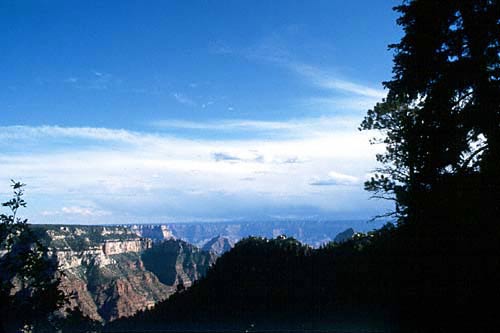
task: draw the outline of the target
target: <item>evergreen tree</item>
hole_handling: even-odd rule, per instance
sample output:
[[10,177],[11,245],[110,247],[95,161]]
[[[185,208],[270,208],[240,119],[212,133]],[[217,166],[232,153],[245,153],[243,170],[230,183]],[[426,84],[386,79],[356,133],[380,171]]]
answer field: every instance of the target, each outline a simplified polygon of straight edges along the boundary
[[500,225],[498,221],[500,210],[500,76],[500,3],[496,0],[410,0],[395,8],[401,15],[397,22],[404,29],[404,35],[399,43],[389,46],[394,52],[393,79],[383,84],[388,90],[387,98],[370,110],[361,125],[361,129],[373,129],[382,131],[382,138],[374,141],[386,144],[386,151],[376,157],[383,165],[365,187],[379,197],[396,200],[395,213],[400,223],[393,256],[406,258],[407,263],[395,266],[394,275],[400,288],[397,304],[405,327],[420,330],[490,330],[497,319],[489,304],[500,297],[499,279],[500,263],[498,256],[491,254],[500,252]]
[[424,207],[418,203],[450,182],[450,178],[455,177],[454,183],[462,182],[462,192],[470,191],[472,187],[483,187],[483,199],[490,212],[490,218],[499,212],[500,168],[497,164],[500,160],[500,3],[493,0],[470,0],[466,1],[440,0],[432,1],[414,0],[406,1],[395,9],[402,14],[398,21],[405,33],[400,42],[389,46],[394,52],[393,80],[383,83],[389,91],[387,98],[369,111],[361,126],[362,129],[375,129],[383,131],[386,135],[382,141],[387,145],[386,153],[378,156],[378,160],[385,165],[373,179],[366,184],[367,189],[388,195],[397,202],[396,213],[406,221],[417,220]]

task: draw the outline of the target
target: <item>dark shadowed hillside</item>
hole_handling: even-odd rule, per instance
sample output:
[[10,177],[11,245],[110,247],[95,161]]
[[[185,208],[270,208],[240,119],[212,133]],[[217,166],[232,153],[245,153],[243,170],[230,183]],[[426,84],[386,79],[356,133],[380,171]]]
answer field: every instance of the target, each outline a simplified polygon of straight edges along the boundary
[[[158,304],[155,308],[128,319],[118,321],[108,327],[109,331],[125,329],[166,329],[225,328],[244,329],[249,327],[281,329],[286,328],[302,329],[323,328],[372,328],[383,329],[396,325],[394,319],[383,321],[392,315],[391,309],[395,291],[392,286],[380,287],[381,272],[388,268],[381,265],[381,254],[371,256],[376,262],[366,260],[368,249],[373,248],[375,239],[380,240],[393,230],[389,228],[369,235],[358,234],[357,239],[338,245],[333,243],[320,249],[314,249],[292,238],[280,237],[273,239],[251,237],[241,241],[230,251],[224,254],[208,272],[206,277],[195,283],[190,289],[174,295],[167,301]],[[375,277],[367,283],[365,274],[371,274]]]
[[223,328],[242,329],[325,329],[426,331],[431,331],[438,322],[443,331],[469,331],[477,329],[487,330],[495,320],[491,303],[498,296],[498,256],[487,257],[486,253],[496,253],[498,232],[490,228],[490,222],[480,223],[483,213],[472,208],[478,203],[469,198],[465,203],[455,196],[448,196],[448,202],[454,207],[460,203],[461,210],[443,206],[439,218],[429,219],[425,226],[415,224],[389,225],[367,234],[358,234],[340,244],[330,243],[318,249],[314,249],[292,238],[280,237],[273,239],[251,237],[241,241],[230,251],[224,254],[208,272],[206,277],[196,282],[190,289],[174,295],[154,308],[130,318],[117,321],[106,328],[111,332],[125,329],[219,329]]

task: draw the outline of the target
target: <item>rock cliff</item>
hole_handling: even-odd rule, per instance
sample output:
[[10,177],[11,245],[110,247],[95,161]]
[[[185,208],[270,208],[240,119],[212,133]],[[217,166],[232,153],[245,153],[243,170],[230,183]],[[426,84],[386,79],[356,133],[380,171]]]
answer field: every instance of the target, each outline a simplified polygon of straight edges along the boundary
[[171,231],[167,225],[158,224],[158,225],[139,224],[137,225],[131,225],[130,228],[134,233],[140,237],[148,238],[154,241],[160,241],[167,240],[175,238]]
[[271,220],[269,221],[248,221],[216,222],[168,223],[166,226],[173,236],[177,239],[182,239],[201,248],[208,242],[217,236],[223,236],[235,243],[244,237],[257,236],[272,238],[281,235],[289,236],[309,245],[317,248],[333,240],[335,236],[349,227],[361,232],[366,232],[377,226],[362,220],[326,221],[316,220]]
[[217,256],[219,256],[233,248],[235,244],[232,240],[227,237],[220,236],[216,236],[205,244],[202,248],[205,251],[210,252],[216,255]]
[[140,239],[120,240],[106,240],[103,245],[103,252],[106,256],[124,253],[133,252],[140,252],[151,247],[152,243],[151,239],[145,238]]
[[336,235],[335,239],[334,237],[334,242],[337,243],[342,243],[352,239],[354,237],[355,233],[354,229],[353,228],[349,228],[344,231]]
[[[140,237],[134,229],[121,226],[104,227],[96,226],[75,226],[38,225],[33,226],[40,238],[57,258],[63,274],[60,287],[70,298],[68,309],[77,307],[86,315],[93,319],[105,322],[132,315],[138,311],[153,307],[157,302],[165,299],[175,292],[179,281],[187,286],[204,274],[212,262],[211,255],[188,245],[181,241],[171,240],[171,251],[162,251],[162,242],[154,243],[151,238]],[[169,273],[170,279],[160,281],[159,277]],[[160,248],[160,255],[150,255]],[[153,257],[156,264],[149,264]],[[144,265],[144,256],[149,265]]]

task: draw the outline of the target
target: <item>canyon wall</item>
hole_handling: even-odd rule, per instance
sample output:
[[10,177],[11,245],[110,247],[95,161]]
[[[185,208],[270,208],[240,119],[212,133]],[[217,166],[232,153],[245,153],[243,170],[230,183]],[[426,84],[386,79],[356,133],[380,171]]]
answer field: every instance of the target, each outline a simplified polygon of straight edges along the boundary
[[[34,229],[53,255],[57,258],[62,274],[60,287],[70,298],[66,309],[78,308],[87,316],[93,319],[106,322],[122,317],[130,316],[138,311],[153,307],[158,302],[167,298],[175,292],[179,283],[188,286],[203,274],[214,261],[209,254],[181,241],[169,240],[168,251],[162,250],[166,247],[159,242],[155,245],[151,238],[141,237],[131,228],[120,226],[80,226],[34,225]],[[157,275],[164,276],[168,275],[169,279],[161,281]],[[144,262],[144,255],[148,261],[147,268]],[[149,264],[153,259],[155,264]]]

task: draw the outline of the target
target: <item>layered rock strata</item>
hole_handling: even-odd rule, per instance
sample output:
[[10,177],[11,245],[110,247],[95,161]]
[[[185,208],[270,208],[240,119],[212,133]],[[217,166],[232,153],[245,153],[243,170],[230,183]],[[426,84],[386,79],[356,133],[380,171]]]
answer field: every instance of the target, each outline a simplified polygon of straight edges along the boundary
[[[78,307],[85,315],[93,319],[106,322],[122,317],[130,316],[138,311],[153,307],[158,302],[167,298],[176,291],[178,285],[181,281],[186,287],[203,274],[212,262],[208,253],[202,252],[181,241],[171,241],[187,245],[171,246],[172,251],[164,252],[154,256],[155,265],[144,266],[143,256],[147,255],[150,262],[154,244],[151,238],[140,237],[130,228],[119,226],[110,227],[86,226],[65,226],[46,225],[33,227],[57,259],[62,272],[60,288],[70,297],[66,309]],[[158,278],[159,267],[162,274],[170,274],[173,278],[166,283]],[[189,261],[183,260],[188,252],[196,252],[196,256],[191,256]]]

